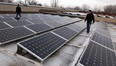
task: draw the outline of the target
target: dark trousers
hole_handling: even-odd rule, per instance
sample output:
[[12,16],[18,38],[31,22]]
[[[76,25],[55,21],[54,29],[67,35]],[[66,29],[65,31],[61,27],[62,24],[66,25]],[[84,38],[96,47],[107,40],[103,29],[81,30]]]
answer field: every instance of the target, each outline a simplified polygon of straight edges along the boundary
[[16,13],[16,19],[19,15],[21,18],[21,13]]
[[89,33],[90,32],[91,22],[87,22],[87,33]]

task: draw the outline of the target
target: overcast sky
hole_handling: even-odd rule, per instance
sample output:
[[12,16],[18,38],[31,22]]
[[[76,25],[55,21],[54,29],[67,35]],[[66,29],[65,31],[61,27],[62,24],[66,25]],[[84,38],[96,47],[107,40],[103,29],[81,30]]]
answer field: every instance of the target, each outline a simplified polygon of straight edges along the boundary
[[[94,7],[103,7],[104,5],[115,4],[116,4],[116,0],[59,0],[59,5],[65,7],[71,7],[80,6],[80,7],[85,4],[90,6],[91,8]],[[50,6],[52,0],[35,0],[37,1],[43,5],[49,5]],[[16,0],[14,1],[18,1],[20,0]]]

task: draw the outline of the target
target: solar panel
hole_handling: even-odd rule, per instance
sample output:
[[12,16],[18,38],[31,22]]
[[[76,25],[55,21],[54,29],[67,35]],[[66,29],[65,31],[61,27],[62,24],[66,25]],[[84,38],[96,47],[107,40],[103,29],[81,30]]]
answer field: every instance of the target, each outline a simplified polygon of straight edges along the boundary
[[101,22],[98,24],[104,27],[107,27],[107,24],[104,22]]
[[23,42],[20,42],[18,45],[24,49],[37,58],[41,61],[43,61],[44,60],[57,50],[62,46],[64,45],[66,41],[59,37],[49,32],[49,33],[44,34],[40,36],[38,36]]
[[56,30],[52,31],[59,35],[69,40],[73,38],[77,33],[77,32],[66,27],[61,27],[63,28],[60,28]]
[[105,22],[101,22],[98,24],[98,28],[101,29],[108,30],[107,24]]
[[28,18],[31,18],[31,20],[35,20],[42,21],[42,19],[38,16],[40,15],[33,15],[32,17],[32,15]]
[[86,23],[85,23],[82,21],[75,23],[76,24],[79,26],[83,28],[86,28]]
[[57,17],[50,15],[45,15],[48,17],[56,21],[57,22],[62,22],[66,21],[64,22],[68,21],[68,23],[74,22],[76,20],[68,17],[59,17],[61,16]]
[[6,22],[9,21],[7,22],[12,21],[16,21],[14,19],[10,18],[0,18],[0,22],[4,22],[4,21]]
[[9,26],[4,23],[0,23],[0,29],[2,29],[11,28]]
[[37,24],[26,26],[36,32],[39,32],[37,33],[41,32],[51,29],[51,27],[43,23],[39,24]]
[[26,18],[22,17],[20,18],[12,18],[16,21],[25,21],[29,19],[29,18],[24,17]]
[[[67,24],[71,23],[72,21],[63,17],[59,17],[61,18],[58,17],[57,16],[56,18],[56,21],[64,25]],[[57,19],[58,18],[59,18],[59,20],[57,20]]]
[[62,20],[67,22],[68,23],[75,22],[69,17],[62,17],[63,19]]
[[56,21],[44,15],[41,15],[40,17],[47,22],[56,22]]
[[97,28],[96,31],[97,32],[98,32],[103,35],[109,37],[110,37],[110,34],[108,30],[104,30],[104,29]]
[[11,17],[13,17],[17,15],[15,14],[9,14],[6,16]]
[[114,52],[107,49],[91,41],[90,42],[88,46],[81,59],[80,62],[82,64],[85,66],[116,66],[116,56]]
[[53,27],[58,27],[63,25],[57,22],[45,22],[48,24],[52,26]]
[[8,24],[14,27],[27,25],[32,24],[30,23],[29,22],[25,20],[26,21],[17,21],[11,22],[7,22]]
[[108,27],[105,27],[101,25],[98,25],[98,28],[101,29],[108,30]]
[[17,28],[13,28],[4,30],[0,30],[0,44],[2,44],[10,42],[21,38],[26,37],[34,33],[29,30],[23,27],[19,27]]
[[112,40],[111,39],[100,34],[96,32],[95,32],[91,39],[94,41],[95,41],[101,44],[102,45],[103,45],[109,48],[113,49]]
[[51,18],[57,20],[61,20],[63,18],[59,16],[51,16]]
[[37,20],[28,20],[35,24],[41,23],[45,22],[44,21],[40,19],[35,19]]
[[75,24],[71,24],[71,25],[66,26],[76,31],[76,32],[80,32],[84,29],[83,28]]
[[72,22],[78,21],[82,20],[79,18],[71,18]]
[[30,17],[31,18],[33,19],[31,20],[40,19],[38,16],[39,15],[34,14],[31,14]]
[[71,23],[72,22],[68,20],[63,18],[64,17],[56,16],[52,16],[51,19],[53,19],[57,22],[63,24],[63,25]]
[[0,14],[2,17],[8,17],[8,14]]

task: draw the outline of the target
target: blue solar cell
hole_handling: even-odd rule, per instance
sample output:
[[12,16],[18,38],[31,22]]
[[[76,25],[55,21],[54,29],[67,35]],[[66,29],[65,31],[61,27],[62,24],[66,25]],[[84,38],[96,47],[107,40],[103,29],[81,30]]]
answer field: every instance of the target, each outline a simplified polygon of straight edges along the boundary
[[109,31],[101,28],[97,28],[96,31],[97,32],[105,36],[110,37],[110,35]]
[[94,41],[95,41],[101,44],[102,45],[103,45],[109,48],[113,49],[113,47],[112,40],[110,38],[106,37],[105,36],[100,34],[96,32],[95,32],[91,39]]
[[56,30],[52,31],[59,35],[69,40],[73,38],[77,33],[77,32],[66,27],[61,27],[63,28],[60,28]]
[[40,19],[35,19],[37,20],[28,20],[35,24],[43,23],[44,21]]
[[56,27],[62,26],[63,25],[57,22],[46,22],[46,23],[55,28]]
[[0,22],[6,22],[9,21],[7,22],[12,21],[16,21],[10,17],[11,18],[0,18]]
[[30,53],[41,61],[43,61],[44,60],[54,52],[60,48],[60,47],[64,45],[66,41],[59,37],[49,32],[49,33],[44,34],[40,36],[35,37],[31,39],[27,40],[23,42],[20,42],[18,45],[29,52]]
[[10,42],[15,40],[29,36],[33,34],[34,33],[29,30],[23,27],[19,27],[17,28],[13,28],[4,30],[0,30],[0,43],[2,44]]
[[11,22],[7,22],[8,24],[14,27],[27,25],[28,25],[32,24],[30,23],[29,22],[25,20],[26,21],[17,21]]
[[36,32],[40,33],[41,32],[52,29],[53,28],[43,23],[39,24],[37,24],[26,26]]
[[86,28],[86,23],[85,23],[82,21],[75,23],[76,24],[79,26],[83,28]]
[[71,25],[66,26],[74,30],[79,33],[80,32],[84,29],[83,28],[75,24],[71,24]]
[[9,26],[4,23],[0,23],[0,29],[2,29],[11,28]]
[[91,41],[90,42],[88,46],[81,59],[80,62],[82,64],[85,66],[116,66],[116,62],[115,64],[116,60],[116,56],[114,52],[109,50],[110,49],[107,49]]

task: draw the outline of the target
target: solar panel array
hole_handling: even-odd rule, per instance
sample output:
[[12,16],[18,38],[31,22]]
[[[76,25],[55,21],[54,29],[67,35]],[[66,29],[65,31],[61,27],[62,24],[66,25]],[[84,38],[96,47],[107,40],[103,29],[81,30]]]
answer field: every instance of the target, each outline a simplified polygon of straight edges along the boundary
[[53,28],[48,25],[44,23],[42,23],[40,24],[28,25],[27,27],[34,31],[38,33],[48,30],[52,29]]
[[[107,25],[104,21],[103,23],[99,23],[97,27],[97,28],[93,34],[93,36],[92,36],[88,45],[81,57],[79,61],[79,63],[80,63],[85,66],[116,66],[116,62],[115,64],[116,60],[116,55],[114,51],[112,50],[114,50],[111,38],[110,37],[110,36]],[[102,32],[104,31],[107,33]]]
[[46,22],[46,24],[48,24],[53,27],[55,27],[53,28],[61,26],[63,25],[57,22]]
[[[21,42],[17,45],[24,49],[31,54],[37,58],[39,59],[37,60],[43,61],[48,57],[54,52],[59,49],[65,44],[73,38],[79,33],[79,31],[82,32],[80,30],[78,31],[77,32],[72,29],[74,28],[71,29],[67,27],[69,26],[64,26],[60,28],[59,28],[47,33],[40,35],[36,36],[38,37],[33,37],[32,39],[26,40],[22,42]],[[77,25],[78,26],[75,22],[74,25]],[[85,29],[85,27],[82,28]],[[37,48],[38,49],[35,48],[36,46]]]
[[111,38],[106,37],[96,32],[95,32],[92,38],[91,37],[92,40],[97,42],[100,43],[100,44],[112,49],[113,49],[112,41]]
[[20,45],[26,48],[26,50],[31,52],[36,55],[36,57],[42,61],[43,60],[46,58],[48,57],[46,56],[48,56],[57,49],[63,45],[61,44],[63,44],[67,41],[57,36],[52,33],[48,32],[50,33],[43,34],[45,35],[38,36],[29,40],[22,42],[18,45]]
[[11,27],[9,26],[8,25],[4,23],[0,23],[0,29],[4,29],[9,28]]
[[82,58],[81,59],[80,63],[84,65],[85,66],[116,66],[116,56],[114,52],[109,50],[110,49],[107,49],[91,41],[90,42]]
[[[36,34],[41,33],[45,31],[47,31],[51,29],[53,29],[57,27],[63,26],[63,24],[61,24],[50,18],[48,17],[52,15],[37,14],[22,14],[22,18],[21,16],[20,20],[17,20],[13,17],[15,17],[15,14],[6,14],[8,15],[4,14],[0,14],[0,31],[1,37],[0,37],[2,40],[1,39],[1,44],[5,44],[9,42],[16,41],[13,39],[20,39],[20,35],[21,37],[22,38],[27,37],[25,35],[23,36],[24,35],[21,36],[20,33],[24,30],[20,30],[20,28],[23,28],[25,30],[27,30],[33,33],[33,34],[30,35],[34,35],[36,31]],[[17,34],[17,31],[14,29],[17,29],[19,33],[18,35]],[[48,20],[49,18],[49,21],[44,21],[47,19]],[[18,36],[17,37],[16,37],[12,35],[16,35]],[[8,32],[12,31],[11,32],[11,33]],[[60,19],[62,18],[61,16]],[[22,26],[27,26],[25,27]],[[43,18],[44,16],[44,20]],[[17,28],[18,26],[19,28]],[[7,36],[8,35],[10,36]]]
[[32,24],[30,23],[29,22],[25,20],[26,21],[17,21],[11,22],[7,22],[8,24],[14,27],[27,25],[28,25]]
[[[40,14],[22,14],[22,16],[19,21],[15,19],[13,14],[9,14],[11,15],[1,15],[0,19],[1,23],[2,27],[1,25],[0,36],[0,44],[4,44],[20,39],[27,37],[28,37],[30,38],[28,39],[18,43],[18,46],[25,50],[35,57],[39,59],[38,60],[42,61],[44,60],[57,50],[60,48],[69,41],[73,38],[84,29],[86,28],[83,21],[81,24],[83,24],[83,27],[78,26],[79,23],[80,25],[80,22],[75,23],[76,21],[80,21],[81,20],[77,18],[77,19],[66,17],[56,16]],[[28,36],[32,36],[30,37]],[[35,36],[37,37],[34,37]]]
[[13,28],[4,30],[0,30],[0,44],[2,44],[10,42],[18,39],[23,38],[32,34],[34,33],[29,30],[23,27],[19,27],[17,28]]
[[[95,30],[95,32],[91,38],[93,41],[95,41],[101,44],[101,45],[103,45],[111,49],[113,49],[113,44],[112,44],[112,41],[110,37],[110,34],[106,23],[103,22],[103,23],[100,23],[98,24],[99,27],[97,27],[97,29]],[[104,28],[106,28],[104,29]],[[100,27],[101,27],[101,28]],[[100,29],[99,28],[100,28]]]
[[13,18],[9,17],[2,17],[4,18],[0,18],[0,22],[5,22],[3,21],[7,22],[6,21],[8,22],[15,21]]
[[[70,24],[72,25],[67,26],[77,32],[79,32],[83,30],[83,28],[75,24]],[[85,27],[84,25],[83,27]]]
[[31,22],[35,24],[43,23],[44,21],[40,19],[36,19],[38,20],[28,20]]
[[61,27],[63,28],[60,28],[54,31],[53,32],[67,39],[68,40],[69,40],[77,34],[77,32],[73,30],[66,27]]

